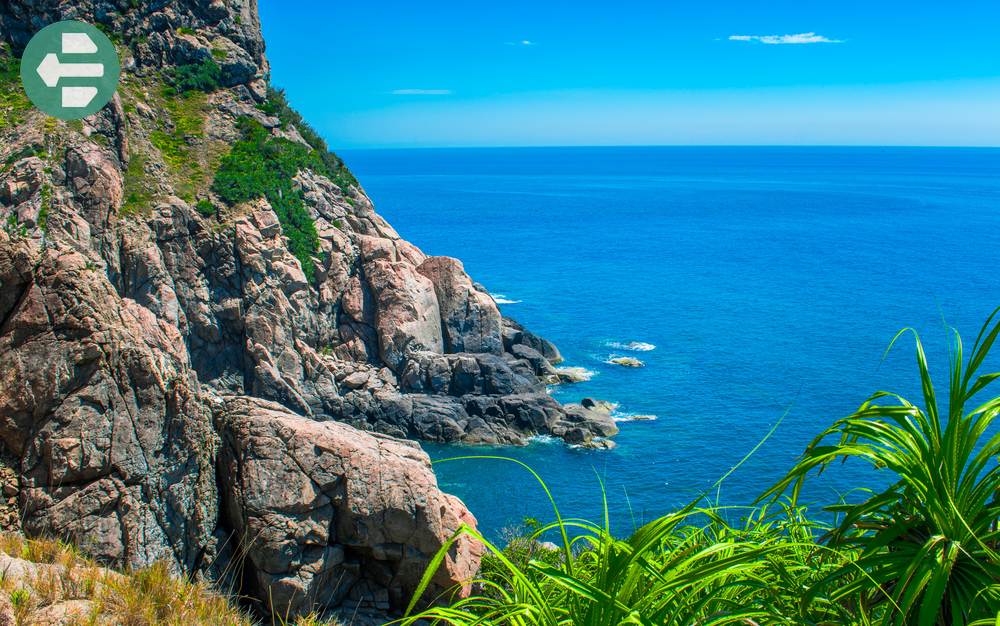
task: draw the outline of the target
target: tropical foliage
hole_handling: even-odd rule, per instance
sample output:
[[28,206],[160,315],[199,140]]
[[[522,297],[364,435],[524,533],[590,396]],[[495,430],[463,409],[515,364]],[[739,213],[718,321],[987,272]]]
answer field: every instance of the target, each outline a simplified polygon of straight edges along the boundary
[[[986,393],[1000,372],[982,372],[1000,330],[997,311],[988,319],[966,358],[960,337],[954,333],[946,399],[939,398],[920,339],[912,330],[901,331],[892,344],[908,331],[914,335],[922,400],[917,404],[896,393],[876,392],[853,413],[819,434],[784,478],[760,496],[757,507],[743,510],[704,505],[702,499],[643,526],[625,540],[611,534],[607,513],[602,524],[562,518],[553,501],[555,520],[500,548],[466,526],[457,532],[482,540],[487,552],[479,581],[471,581],[476,592],[469,596],[422,597],[426,585],[450,546],[445,546],[427,572],[402,624],[617,625],[813,624],[817,625],[866,624],[945,626],[1000,624],[1000,559],[997,555],[1000,481],[1000,434],[994,423],[1000,415],[1000,398]],[[805,482],[835,461],[856,458],[894,476],[888,488],[869,491],[856,503],[836,502],[827,507],[830,524],[809,519],[798,501]],[[540,540],[555,536],[560,540],[555,548]]]

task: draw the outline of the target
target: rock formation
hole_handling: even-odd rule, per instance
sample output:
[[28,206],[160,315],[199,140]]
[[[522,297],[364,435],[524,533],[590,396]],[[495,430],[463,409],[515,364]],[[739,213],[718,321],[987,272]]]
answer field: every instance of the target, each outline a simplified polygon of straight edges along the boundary
[[[554,434],[573,444],[601,446],[617,431],[609,413],[577,405],[561,406],[544,388],[565,378],[552,365],[562,360],[555,346],[501,315],[495,303],[454,258],[427,257],[379,216],[360,186],[267,82],[268,68],[254,0],[150,2],[79,0],[9,0],[0,5],[0,237],[0,457],[18,483],[11,487],[26,532],[71,538],[106,563],[139,566],[166,559],[177,572],[214,577],[241,567],[246,587],[281,614],[354,603],[386,609],[403,607],[431,557],[462,524],[476,523],[460,501],[439,491],[425,453],[403,437],[447,442],[524,444],[533,434]],[[16,58],[36,30],[65,18],[99,24],[117,43],[124,70],[118,94],[103,110],[77,124],[48,118],[26,104],[16,85]],[[248,123],[300,159],[279,195],[232,202],[212,180],[233,145],[247,138]],[[466,541],[456,543],[434,581],[438,589],[464,584],[478,568],[479,547]],[[308,224],[289,207],[300,200]]]

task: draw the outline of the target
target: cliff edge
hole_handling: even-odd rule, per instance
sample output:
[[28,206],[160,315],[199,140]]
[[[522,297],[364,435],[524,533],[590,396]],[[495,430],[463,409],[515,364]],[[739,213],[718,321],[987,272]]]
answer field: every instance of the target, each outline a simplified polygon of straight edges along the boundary
[[[522,444],[535,434],[551,434],[582,445],[602,445],[617,429],[607,413],[576,405],[562,406],[546,394],[546,385],[560,381],[556,347],[501,315],[495,303],[454,258],[426,256],[381,218],[349,170],[270,84],[255,1],[11,0],[0,5],[0,409],[0,459],[12,475],[3,522],[32,534],[67,537],[104,562],[138,567],[165,559],[175,571],[227,581],[284,615],[351,603],[385,610],[404,605],[430,558],[460,525],[476,523],[460,501],[438,490],[427,456],[409,438],[448,442]],[[63,122],[34,111],[20,90],[17,59],[33,32],[65,18],[97,24],[117,43],[123,70],[118,93],[104,109],[80,122]],[[466,582],[478,568],[479,546],[465,539],[455,544],[436,580],[439,590]]]

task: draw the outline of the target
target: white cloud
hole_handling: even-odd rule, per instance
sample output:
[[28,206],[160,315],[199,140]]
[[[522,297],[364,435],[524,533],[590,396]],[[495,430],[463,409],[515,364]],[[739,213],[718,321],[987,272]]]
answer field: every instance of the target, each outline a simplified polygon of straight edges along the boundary
[[506,45],[513,46],[532,46],[536,43],[530,40],[524,39],[522,40],[506,42]]
[[426,96],[452,95],[452,91],[448,89],[396,89],[391,92],[392,95],[403,95]]
[[757,42],[774,45],[795,44],[838,43],[843,43],[843,40],[837,39],[833,39],[819,35],[814,32],[808,32],[804,33],[779,35],[731,35],[727,38],[731,41],[750,42]]

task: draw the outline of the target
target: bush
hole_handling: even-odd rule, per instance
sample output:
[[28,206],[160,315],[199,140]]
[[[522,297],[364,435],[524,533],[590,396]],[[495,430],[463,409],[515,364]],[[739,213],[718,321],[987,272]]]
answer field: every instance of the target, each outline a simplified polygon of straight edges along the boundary
[[267,100],[258,107],[268,115],[277,117],[281,123],[282,127],[295,126],[307,144],[316,151],[322,164],[322,168],[317,171],[332,180],[346,194],[351,186],[359,187],[357,180],[338,156],[330,151],[325,141],[288,103],[283,90],[269,88]]
[[181,94],[193,91],[200,91],[206,93],[214,92],[221,87],[221,70],[218,64],[210,57],[205,57],[201,62],[177,66],[173,71],[171,82],[174,89]]
[[209,200],[205,199],[201,199],[196,203],[195,208],[202,216],[207,217],[212,217],[216,215],[216,208]]
[[312,219],[307,210],[301,192],[293,188],[292,179],[301,169],[320,171],[323,166],[314,152],[298,143],[281,138],[272,138],[260,124],[248,118],[241,118],[238,125],[244,138],[235,144],[229,154],[223,157],[211,188],[222,200],[231,205],[263,197],[268,200],[279,219],[284,235],[289,239],[289,249],[300,262],[307,277],[311,280],[315,274],[314,255],[319,251],[319,237]]

